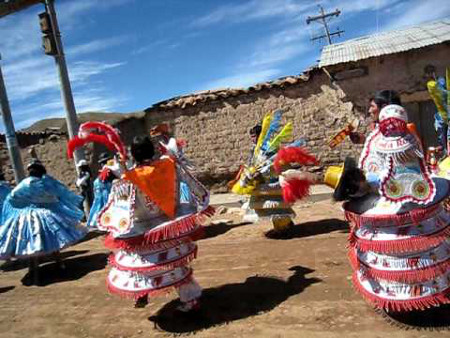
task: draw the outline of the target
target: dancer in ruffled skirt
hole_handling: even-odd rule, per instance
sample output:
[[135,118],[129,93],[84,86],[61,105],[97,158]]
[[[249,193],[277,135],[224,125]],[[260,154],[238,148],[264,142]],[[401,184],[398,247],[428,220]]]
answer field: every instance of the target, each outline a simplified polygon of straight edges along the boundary
[[87,222],[88,229],[98,229],[98,221],[97,219],[100,213],[107,203],[108,199],[111,189],[112,185],[112,181],[117,178],[115,174],[112,169],[107,166],[108,161],[112,160],[112,156],[110,156],[106,153],[102,153],[99,159],[99,163],[102,167],[98,176],[95,180],[93,185],[94,195],[94,199],[89,215]]
[[4,175],[3,172],[0,171],[0,220],[1,218],[1,214],[4,202],[6,198],[11,191],[12,190],[10,185],[9,184],[6,180]]
[[[149,297],[164,293],[174,288],[179,292],[181,303],[179,309],[184,312],[197,308],[202,290],[194,278],[192,269],[189,264],[197,256],[197,246],[194,241],[201,230],[200,220],[201,216],[209,213],[209,194],[205,187],[192,176],[178,159],[179,153],[175,141],[168,143],[164,157],[156,158],[153,144],[148,137],[136,137],[131,147],[131,152],[135,165],[127,168],[127,154],[117,132],[109,125],[93,122],[89,122],[80,126],[80,135],[69,142],[69,149],[73,149],[72,145],[78,146],[93,140],[115,147],[120,155],[119,160],[123,170],[122,178],[114,181],[108,203],[99,216],[99,229],[110,232],[104,243],[115,252],[110,257],[111,269],[107,278],[107,284],[110,291],[125,297],[135,298],[135,307],[142,307],[146,305]],[[187,199],[181,198],[180,187],[182,181],[188,186],[189,195]],[[106,133],[104,138],[94,133],[100,132]]]
[[29,177],[23,180],[13,189],[4,202],[2,218],[2,225],[0,229],[0,259],[37,257],[54,253],[58,254],[60,250],[77,242],[85,236],[87,230],[79,225],[84,212],[78,208],[82,198],[69,190],[60,182],[46,174],[46,169],[39,160],[34,160],[28,166]]
[[249,219],[251,209],[258,215],[255,219],[269,219],[274,227],[267,235],[277,237],[286,236],[294,224],[292,220],[295,216],[292,206],[295,202],[304,198],[309,194],[310,186],[315,183],[316,179],[315,175],[298,169],[302,166],[317,164],[317,159],[303,148],[304,141],[300,140],[282,145],[292,138],[293,128],[292,123],[287,123],[280,131],[282,113],[280,110],[265,115],[261,128],[254,128],[251,132],[256,130],[252,140],[258,136],[249,165],[244,166],[232,188],[233,193],[250,196],[246,214],[244,220]]
[[[380,125],[367,137],[358,167],[350,160],[346,161],[342,175],[334,194],[336,200],[349,200],[342,206],[351,228],[349,255],[354,269],[353,281],[356,288],[368,302],[389,314],[425,309],[450,303],[450,215],[444,202],[448,197],[450,190],[449,182],[442,178],[433,176],[427,166],[417,138],[407,128],[408,118],[405,110],[399,105],[388,105],[380,111]],[[325,181],[328,175],[332,171],[327,171]]]

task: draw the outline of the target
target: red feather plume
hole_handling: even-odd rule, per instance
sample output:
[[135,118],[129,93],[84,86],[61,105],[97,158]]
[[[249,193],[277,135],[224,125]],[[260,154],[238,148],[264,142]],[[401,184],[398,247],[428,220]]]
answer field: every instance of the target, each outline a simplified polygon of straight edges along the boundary
[[116,150],[119,152],[123,159],[126,159],[126,155],[127,153],[124,145],[119,135],[117,130],[113,127],[105,123],[101,122],[91,121],[93,122],[86,122],[80,125],[79,133],[88,132],[93,129],[96,129],[104,133],[109,140],[111,144],[113,144]]
[[310,154],[305,148],[299,147],[282,147],[278,152],[275,158],[274,163],[274,168],[277,173],[280,173],[283,166],[293,163],[297,163],[301,165],[313,165],[318,164],[318,162],[314,155]]
[[297,179],[287,180],[285,186],[284,184],[282,188],[282,192],[283,200],[287,203],[293,203],[298,200],[300,200],[310,195],[310,187],[312,183],[310,180],[304,179],[301,180]]
[[108,179],[109,175],[113,174],[112,173],[110,169],[108,168],[103,168],[100,172],[98,176],[101,181],[106,181]]
[[81,138],[78,136],[73,137],[73,138],[68,141],[67,152],[68,157],[71,159],[73,158],[73,154],[75,150],[81,147],[90,142],[100,143],[106,146],[108,149],[113,151],[115,149],[115,145],[104,135],[90,134],[83,138]]

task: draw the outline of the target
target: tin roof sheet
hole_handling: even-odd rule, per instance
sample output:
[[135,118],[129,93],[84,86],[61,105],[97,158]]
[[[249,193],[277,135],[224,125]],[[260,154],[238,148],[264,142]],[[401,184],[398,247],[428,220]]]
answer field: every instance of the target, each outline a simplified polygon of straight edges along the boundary
[[346,41],[341,43],[324,46],[321,56],[319,67],[323,67],[337,64],[350,62],[379,56],[397,53],[450,41],[450,18],[446,18],[440,20],[426,23],[402,29],[374,34]]

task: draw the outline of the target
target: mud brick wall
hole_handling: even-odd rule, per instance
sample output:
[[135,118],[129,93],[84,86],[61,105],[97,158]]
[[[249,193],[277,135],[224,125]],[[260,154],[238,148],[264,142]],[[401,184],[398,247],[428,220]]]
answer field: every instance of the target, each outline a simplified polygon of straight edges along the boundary
[[445,68],[450,66],[450,42],[448,42],[405,52],[357,61],[330,66],[325,68],[333,75],[341,71],[363,67],[369,72],[365,76],[350,78],[336,82],[339,86],[347,95],[350,100],[354,103],[356,107],[363,107],[367,105],[368,96],[379,90],[390,89],[394,89],[401,95],[402,103],[430,101],[426,86],[427,79],[425,76],[424,70],[427,65],[434,65],[437,76],[445,76]]
[[353,145],[347,140],[338,148],[332,151],[327,144],[330,138],[338,132],[359,114],[354,113],[352,103],[347,101],[345,93],[338,87],[331,85],[328,77],[321,71],[309,80],[282,88],[271,88],[239,95],[183,108],[179,107],[167,110],[153,109],[147,112],[147,128],[162,122],[169,123],[176,137],[186,139],[188,143],[184,154],[197,165],[197,174],[207,183],[221,182],[232,177],[240,165],[248,160],[252,146],[248,134],[249,129],[261,121],[265,113],[279,109],[284,111],[283,122],[292,121],[294,126],[294,139],[302,138],[306,140],[308,149],[320,159],[320,167],[314,168],[320,172],[329,165],[339,164],[349,155],[358,156],[360,148]]
[[[76,172],[73,161],[68,159],[66,153],[67,149],[66,144],[67,140],[66,136],[60,135],[55,135],[51,137],[41,138],[37,144],[22,148],[21,149],[22,158],[25,168],[31,159],[29,151],[33,146],[38,157],[46,167],[48,174],[60,180],[74,190],[76,190],[75,184],[76,176]],[[14,185],[15,184],[13,171],[9,159],[7,148],[5,143],[0,143],[0,159],[6,179]],[[17,134],[19,143],[21,135]]]

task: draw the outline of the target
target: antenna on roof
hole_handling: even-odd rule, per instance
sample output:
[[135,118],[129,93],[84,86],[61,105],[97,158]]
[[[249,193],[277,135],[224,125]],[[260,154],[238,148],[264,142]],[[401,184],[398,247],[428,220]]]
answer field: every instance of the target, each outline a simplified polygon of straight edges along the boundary
[[327,38],[329,46],[330,45],[332,44],[332,39],[331,41],[332,36],[338,35],[340,37],[342,32],[343,34],[344,32],[343,30],[339,30],[339,28],[334,32],[330,32],[326,18],[337,17],[342,13],[339,9],[336,9],[336,11],[330,13],[326,13],[321,5],[318,5],[320,11],[320,15],[314,16],[308,16],[305,22],[309,25],[311,22],[318,21],[324,26],[324,29],[326,34],[317,36],[311,38],[311,41],[318,40],[318,39]]

